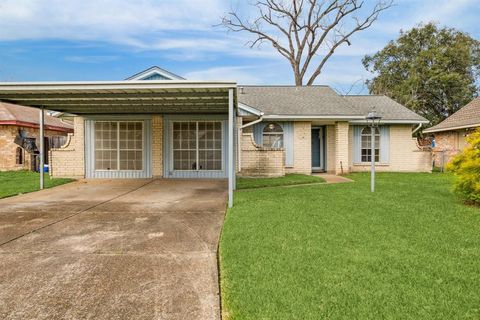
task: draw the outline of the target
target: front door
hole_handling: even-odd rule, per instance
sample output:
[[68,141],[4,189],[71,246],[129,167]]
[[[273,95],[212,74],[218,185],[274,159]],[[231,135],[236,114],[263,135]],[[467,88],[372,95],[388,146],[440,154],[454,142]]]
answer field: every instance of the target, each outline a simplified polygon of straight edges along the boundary
[[312,148],[311,152],[312,156],[312,172],[318,172],[325,171],[325,154],[324,149],[325,151],[324,144],[324,127],[318,128],[313,128],[311,132],[311,142]]

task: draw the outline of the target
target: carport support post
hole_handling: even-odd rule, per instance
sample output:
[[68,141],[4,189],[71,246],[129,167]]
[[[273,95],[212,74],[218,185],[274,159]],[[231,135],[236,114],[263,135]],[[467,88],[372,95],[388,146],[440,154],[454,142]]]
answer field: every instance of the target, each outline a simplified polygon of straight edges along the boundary
[[234,93],[234,89],[229,89],[228,115],[228,159],[229,163],[228,168],[228,207],[231,208],[233,207],[233,199],[234,181],[235,163],[233,147],[234,145],[234,112],[233,108],[234,100],[233,102]]
[[40,122],[39,127],[39,132],[40,130],[39,137],[40,140],[39,145],[39,149],[40,164],[39,168],[40,178],[40,190],[44,189],[44,157],[45,159],[44,150],[44,108],[43,105],[40,109],[40,113],[39,122]]

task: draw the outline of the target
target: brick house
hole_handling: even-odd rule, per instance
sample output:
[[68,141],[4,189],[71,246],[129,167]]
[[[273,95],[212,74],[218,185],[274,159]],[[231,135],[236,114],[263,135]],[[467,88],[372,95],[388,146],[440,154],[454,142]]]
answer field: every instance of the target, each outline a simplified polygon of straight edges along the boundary
[[452,157],[460,152],[466,146],[466,138],[468,137],[469,133],[480,127],[480,98],[476,98],[440,123],[423,131],[425,133],[434,135],[435,145],[433,150],[435,166],[440,167],[444,167],[445,164],[449,162]]
[[420,128],[427,120],[385,96],[341,96],[327,86],[300,87],[290,86],[241,86],[229,81],[190,81],[155,66],[123,81],[89,82],[0,83],[0,99],[36,107],[43,106],[51,110],[74,114],[74,134],[68,136],[65,146],[50,150],[51,175],[81,178],[189,178],[228,179],[230,207],[232,202],[236,176],[280,176],[287,173],[331,172],[337,174],[368,170],[372,155],[370,148],[370,130],[364,117],[374,107],[382,117],[381,126],[375,130],[376,142],[374,156],[380,171],[430,171],[430,152],[421,151],[412,137],[412,131]]
[[[0,171],[14,170],[31,169],[33,153],[29,153],[22,147],[15,143],[15,138],[21,136],[35,139],[35,144],[38,145],[39,133],[39,112],[37,109],[8,103],[0,102]],[[68,133],[73,133],[73,126],[49,115],[45,115],[45,144],[46,150],[53,146],[63,144],[65,138]],[[48,157],[46,157],[46,163],[48,163]]]

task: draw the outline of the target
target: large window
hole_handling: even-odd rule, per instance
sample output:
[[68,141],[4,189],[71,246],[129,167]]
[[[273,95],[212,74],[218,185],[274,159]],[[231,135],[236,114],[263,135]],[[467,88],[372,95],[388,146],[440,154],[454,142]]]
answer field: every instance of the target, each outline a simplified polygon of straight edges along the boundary
[[[362,129],[361,134],[361,161],[364,162],[371,162],[372,158],[371,159],[372,154],[371,149],[372,142],[371,135],[371,127],[366,127]],[[375,162],[379,162],[380,150],[380,133],[378,128],[375,128]]]
[[175,121],[173,124],[172,138],[173,170],[222,170],[222,125],[221,121],[183,121],[179,122]]
[[272,148],[283,148],[284,144],[283,142],[284,140],[284,136],[282,127],[277,123],[269,123],[264,127],[263,132],[263,147]]
[[94,133],[95,143],[95,170],[143,170],[143,121],[96,121]]

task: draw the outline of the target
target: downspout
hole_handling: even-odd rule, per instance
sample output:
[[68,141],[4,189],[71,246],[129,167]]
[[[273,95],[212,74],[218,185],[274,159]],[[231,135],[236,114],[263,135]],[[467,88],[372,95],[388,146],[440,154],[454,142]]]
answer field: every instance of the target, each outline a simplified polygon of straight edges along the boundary
[[237,140],[237,145],[238,151],[237,149],[238,159],[238,170],[240,173],[241,169],[241,138],[243,131],[244,128],[251,126],[255,124],[263,121],[264,112],[261,112],[259,117],[257,120],[253,121],[241,126],[238,129]]
[[413,130],[412,135],[416,133],[414,132],[416,132],[421,128],[423,124],[421,123],[417,126],[419,127],[417,127]]

